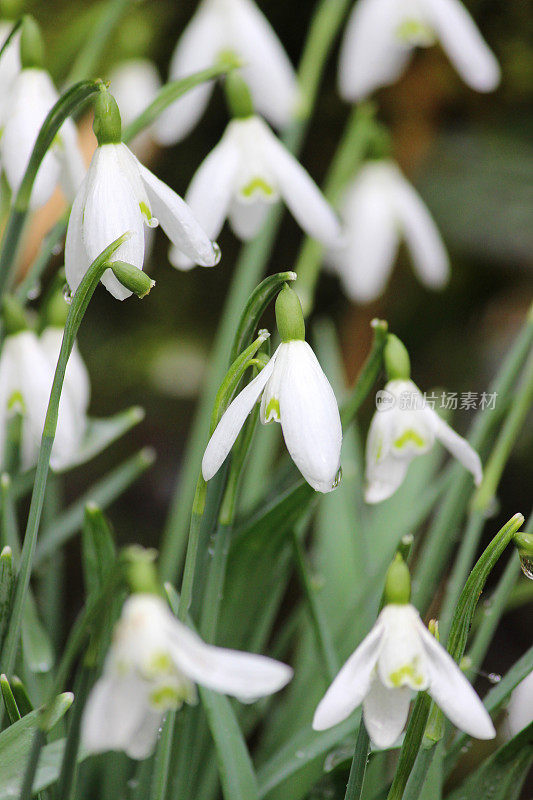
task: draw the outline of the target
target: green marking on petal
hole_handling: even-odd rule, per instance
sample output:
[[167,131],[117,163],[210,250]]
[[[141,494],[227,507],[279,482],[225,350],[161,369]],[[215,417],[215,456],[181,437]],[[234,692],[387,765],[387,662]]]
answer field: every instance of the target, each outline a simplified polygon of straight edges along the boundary
[[265,415],[266,420],[270,420],[272,416],[272,418],[279,421],[280,417],[280,411],[279,402],[277,398],[273,397],[270,400],[266,408]]
[[26,407],[23,396],[20,391],[15,391],[9,398],[7,407],[9,412],[17,412],[23,414],[26,412]]
[[143,201],[139,203],[139,206],[142,214],[149,220],[152,218],[151,210],[150,209],[144,201]]
[[244,197],[248,198],[252,197],[256,192],[267,196],[271,196],[275,194],[275,189],[261,177],[255,177],[241,189],[241,193]]
[[398,688],[406,684],[410,685],[414,688],[424,686],[424,677],[418,672],[413,664],[408,664],[389,674],[389,679],[394,687]]
[[417,19],[404,19],[396,29],[396,35],[399,40],[407,44],[415,44],[421,46],[429,46],[435,43],[436,39],[434,32],[429,26]]
[[150,703],[158,710],[176,709],[180,706],[185,698],[182,692],[178,691],[174,686],[161,686],[151,692],[149,696]]
[[173,666],[170,656],[167,652],[162,651],[153,655],[148,665],[149,669],[155,673],[167,673],[171,671]]
[[407,444],[411,443],[421,449],[425,448],[427,444],[426,440],[423,439],[418,432],[412,429],[408,429],[403,432],[403,434],[394,441],[394,447],[398,449],[403,449]]

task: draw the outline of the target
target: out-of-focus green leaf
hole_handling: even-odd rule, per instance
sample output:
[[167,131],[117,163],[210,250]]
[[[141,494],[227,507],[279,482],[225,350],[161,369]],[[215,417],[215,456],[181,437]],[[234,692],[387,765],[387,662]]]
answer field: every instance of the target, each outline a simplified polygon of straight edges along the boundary
[[12,553],[11,548],[6,545],[0,554],[0,646],[2,641],[4,632],[6,628],[9,615],[14,585],[14,575]]
[[9,724],[13,724],[21,718],[21,714],[17,706],[17,704],[6,675],[2,674],[0,677],[0,687],[4,704],[9,721]]
[[57,472],[64,472],[81,465],[91,460],[117,440],[123,436],[132,428],[144,419],[144,409],[135,406],[107,418],[88,418],[87,428],[79,449],[73,459],[68,466]]
[[47,672],[51,669],[54,663],[54,653],[52,643],[38,615],[33,595],[28,593],[24,606],[21,631],[24,657],[32,672],[42,673]]
[[83,569],[87,595],[98,591],[103,585],[115,560],[116,552],[111,529],[101,509],[96,505],[92,503],[86,505],[82,536]]

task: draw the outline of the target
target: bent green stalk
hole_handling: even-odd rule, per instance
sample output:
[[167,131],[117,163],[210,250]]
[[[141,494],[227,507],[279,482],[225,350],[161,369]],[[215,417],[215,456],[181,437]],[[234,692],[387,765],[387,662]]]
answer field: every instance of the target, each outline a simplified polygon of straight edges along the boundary
[[35,549],[43,505],[51,454],[56,432],[60,399],[67,364],[78,330],[91,297],[107,266],[108,260],[129,235],[124,234],[105,249],[91,265],[75,293],[68,315],[57,365],[54,377],[43,431],[30,507],[13,602],[12,612],[2,653],[2,664],[4,672],[11,673],[15,661],[23,609],[31,573],[33,556]]

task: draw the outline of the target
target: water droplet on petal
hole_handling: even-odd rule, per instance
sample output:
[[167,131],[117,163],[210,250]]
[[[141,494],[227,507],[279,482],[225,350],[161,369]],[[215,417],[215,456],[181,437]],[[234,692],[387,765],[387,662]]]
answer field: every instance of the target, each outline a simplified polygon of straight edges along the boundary
[[69,305],[72,303],[73,295],[68,285],[66,283],[65,286],[63,290],[63,296],[65,300],[65,302]]
[[337,488],[340,484],[342,479],[342,467],[339,467],[339,470],[338,470],[333,483],[333,489]]
[[520,554],[520,563],[522,571],[526,578],[533,581],[533,559],[529,556],[524,554]]

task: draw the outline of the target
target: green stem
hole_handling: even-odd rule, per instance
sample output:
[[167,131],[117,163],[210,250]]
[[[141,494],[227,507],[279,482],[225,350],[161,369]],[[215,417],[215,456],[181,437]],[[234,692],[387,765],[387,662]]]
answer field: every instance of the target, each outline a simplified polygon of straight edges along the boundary
[[429,713],[431,702],[430,696],[425,692],[419,692],[409,721],[392,785],[387,796],[387,800],[401,800],[421,745]]
[[30,800],[33,796],[33,784],[41,752],[46,740],[46,734],[42,729],[38,728],[35,732],[32,743],[31,749],[26,768],[19,798],[19,800]]
[[[451,470],[452,476],[450,486],[442,502],[430,527],[421,552],[417,560],[417,567],[413,581],[413,604],[422,611],[426,609],[434,595],[439,577],[442,573],[455,542],[451,532],[459,529],[462,516],[470,495],[471,477],[462,466],[455,464]],[[521,331],[506,358],[497,376],[489,389],[489,394],[496,394],[498,399],[494,408],[487,408],[476,416],[468,442],[477,450],[482,452],[495,427],[500,421],[502,412],[499,405],[504,403],[511,395],[514,383],[529,353],[533,343],[533,307]]]
[[[243,247],[222,312],[219,327],[210,360],[210,368],[184,456],[182,476],[175,494],[162,541],[160,567],[164,580],[174,580],[179,569],[187,535],[188,517],[205,442],[208,433],[211,410],[216,393],[225,372],[227,355],[230,349],[237,321],[242,308],[265,268],[281,221],[281,208],[279,204],[272,211],[261,231],[254,240]],[[299,79],[302,95],[302,102],[299,115],[283,138],[285,144],[295,155],[299,152],[305,136],[326,62],[351,0],[320,0],[314,13],[299,68]]]
[[305,553],[295,528],[293,528],[291,534],[294,561],[307,603],[308,610],[316,640],[325,669],[325,676],[328,684],[332,682],[339,670],[339,664],[333,640],[325,618],[323,609],[312,580]]
[[174,728],[176,712],[170,711],[164,725],[155,758],[154,768],[150,793],[150,800],[165,800],[168,787]]
[[200,473],[197,484],[191,517],[186,558],[179,603],[177,614],[178,619],[183,623],[187,618],[192,600],[193,589],[199,545],[201,529],[207,489],[206,484]]
[[10,283],[15,266],[15,260],[25,220],[28,212],[31,193],[36,176],[42,161],[63,123],[72,114],[94,93],[98,90],[98,83],[93,81],[82,81],[66,91],[59,99],[48,114],[41,128],[35,144],[22,181],[14,201],[3,239],[2,248],[0,252],[0,298]]
[[341,418],[343,429],[347,427],[355,417],[361,405],[368,395],[380,372],[383,360],[383,353],[387,338],[387,333],[388,327],[386,322],[377,319],[372,321],[372,326],[374,330],[374,339],[370,353],[365,362],[356,382],[353,390],[341,408]]
[[83,46],[73,64],[66,80],[66,85],[70,85],[91,75],[97,65],[99,60],[115,29],[129,6],[133,4],[133,0],[111,0],[102,12],[98,25],[87,37]]
[[368,758],[369,744],[369,737],[363,719],[361,719],[358,732],[354,755],[352,761],[348,782],[345,795],[345,800],[359,800],[362,794],[364,780]]
[[82,666],[76,687],[74,704],[70,716],[69,726],[63,756],[60,775],[58,781],[58,796],[63,800],[74,800],[76,788],[77,761],[80,742],[81,719],[92,681],[93,669]]
[[27,524],[16,585],[11,617],[2,653],[2,663],[4,672],[11,673],[15,660],[25,598],[28,589],[44,498],[51,454],[56,431],[60,399],[67,364],[78,330],[91,297],[107,266],[107,262],[110,257],[127,238],[126,233],[106,248],[91,265],[75,293],[68,315],[46,415]]

